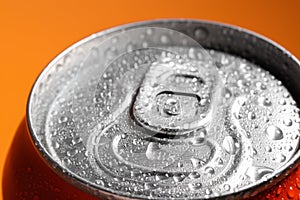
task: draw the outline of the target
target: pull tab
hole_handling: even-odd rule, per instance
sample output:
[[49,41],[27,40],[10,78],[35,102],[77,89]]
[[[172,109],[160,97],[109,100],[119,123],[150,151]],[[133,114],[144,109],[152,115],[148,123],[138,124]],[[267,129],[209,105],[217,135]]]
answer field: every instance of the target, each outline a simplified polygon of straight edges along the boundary
[[201,64],[190,61],[183,62],[180,60],[175,58],[167,62],[161,61],[152,64],[143,81],[135,99],[132,110],[134,119],[145,128],[156,132],[168,135],[184,135],[189,131],[202,127],[206,122],[205,118],[206,118],[210,110],[210,104],[214,80],[214,74],[212,74],[208,67],[196,66]]

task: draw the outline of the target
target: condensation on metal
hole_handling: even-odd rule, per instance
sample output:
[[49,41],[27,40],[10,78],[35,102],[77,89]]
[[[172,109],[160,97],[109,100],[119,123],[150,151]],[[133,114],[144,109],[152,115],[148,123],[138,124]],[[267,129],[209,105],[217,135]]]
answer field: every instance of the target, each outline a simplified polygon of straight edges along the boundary
[[[225,26],[216,30],[220,26],[205,22],[191,21],[156,21],[143,24],[138,24],[95,35],[72,47],[51,63],[41,75],[33,89],[28,108],[28,117],[32,136],[43,155],[59,172],[76,180],[78,186],[102,198],[106,198],[109,193],[115,198],[164,199],[235,198],[246,197],[274,183],[273,178],[293,164],[298,157],[299,133],[299,110],[292,96],[279,80],[259,66],[239,57],[215,50],[203,49],[195,40],[203,43],[204,47],[211,48],[218,38],[210,39],[213,31],[222,30],[222,34],[229,34],[227,40],[219,39],[224,48],[228,50],[228,40],[236,30]],[[232,48],[238,49],[237,44],[232,40]],[[188,29],[182,30],[182,23]],[[240,52],[241,56],[246,57],[244,52]],[[215,48],[222,49],[222,45]]]

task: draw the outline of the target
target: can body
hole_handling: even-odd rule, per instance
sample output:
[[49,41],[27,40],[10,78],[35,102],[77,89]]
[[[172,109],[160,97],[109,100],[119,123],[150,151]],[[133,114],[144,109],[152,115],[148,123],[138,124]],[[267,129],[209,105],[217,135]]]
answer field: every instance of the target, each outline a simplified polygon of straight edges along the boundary
[[98,199],[80,190],[66,182],[54,173],[49,165],[46,164],[37,152],[30,139],[27,125],[25,119],[24,119],[19,126],[9,152],[7,158],[3,175],[3,198],[12,200],[23,199],[33,199],[37,200],[42,199],[88,199],[92,200]]
[[[247,31],[215,23],[185,20],[162,20],[125,26],[91,36],[68,49],[52,62],[40,76],[32,91],[28,105],[27,121],[32,143],[28,136],[26,126],[23,121],[16,137],[23,137],[24,143],[20,144],[18,140],[7,161],[6,169],[16,175],[16,185],[22,180],[17,192],[13,191],[15,187],[9,187],[12,191],[5,193],[20,195],[16,198],[43,198],[74,199],[164,199],[168,198],[215,199],[265,199],[298,198],[298,170],[281,183],[277,183],[297,166],[299,154],[298,149],[298,110],[295,106],[299,100],[300,83],[297,77],[300,73],[299,62],[283,49],[263,38]],[[261,76],[278,92],[270,93],[271,101],[263,96],[257,99],[253,98],[259,92],[265,96],[266,86],[259,81],[255,81],[257,91],[245,89],[250,84],[246,79],[256,80],[256,74],[251,73],[252,67],[248,64],[213,51],[219,51],[242,57],[261,66],[279,79],[278,83],[264,71]],[[256,126],[245,126],[239,122],[242,106],[250,104],[243,113],[246,120],[258,121]],[[224,88],[222,84],[237,85],[236,90],[243,94],[240,98],[235,90]],[[287,116],[283,122],[288,128],[271,125],[279,120]],[[277,99],[281,105],[289,105],[280,111],[276,111]],[[251,109],[269,117],[259,119]],[[243,80],[230,79],[231,74],[238,77],[247,77]],[[265,127],[264,136],[257,130],[258,126]],[[240,181],[236,187],[234,180],[240,177],[247,182]],[[32,156],[24,159],[23,152],[31,152]],[[240,69],[234,67],[234,62],[241,62]],[[280,93],[289,101],[278,99]],[[21,170],[15,170],[14,166],[24,166]],[[255,162],[261,165],[244,167]],[[260,156],[263,161],[257,161],[256,155]],[[216,63],[212,57],[221,58]],[[253,102],[258,104],[255,108],[251,107]],[[30,185],[29,177],[35,177]],[[269,125],[260,124],[262,119]],[[283,91],[289,91],[294,99],[290,99],[290,94]],[[281,80],[287,90],[281,87]],[[217,105],[223,109],[213,109]],[[265,147],[269,143],[275,147]],[[216,161],[217,167],[211,167]],[[216,134],[221,129],[222,135]],[[223,98],[213,96],[224,95]],[[269,158],[268,153],[275,157]],[[61,85],[69,86],[64,89]],[[209,53],[204,49],[211,49]]]
[[[99,199],[71,185],[56,174],[53,171],[49,165],[44,162],[34,147],[30,138],[26,122],[23,119],[15,135],[15,137],[9,152],[4,170],[3,185],[3,198],[8,200],[31,199],[37,200],[41,199],[50,200],[54,199],[61,200],[79,200],[83,199],[90,200],[94,200]],[[271,188],[253,197],[246,199],[249,200],[262,200],[266,199],[271,200],[294,199],[300,199],[300,169],[296,168],[291,174],[282,181],[275,185]]]

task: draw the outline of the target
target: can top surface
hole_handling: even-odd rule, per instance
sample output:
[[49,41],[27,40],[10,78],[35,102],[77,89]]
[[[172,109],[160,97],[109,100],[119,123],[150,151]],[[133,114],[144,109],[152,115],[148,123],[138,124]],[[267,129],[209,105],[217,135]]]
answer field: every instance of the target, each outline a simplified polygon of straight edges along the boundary
[[298,61],[286,51],[270,41],[241,29],[209,22],[186,20],[163,20],[138,23],[111,29],[91,36],[75,44],[52,61],[39,77],[33,88],[28,104],[28,120],[35,145],[46,159],[64,177],[79,187],[100,197],[109,193],[114,196],[119,196],[143,199],[174,199],[225,198],[246,197],[273,184],[275,178],[294,165],[298,159],[300,120],[297,106],[300,69]]

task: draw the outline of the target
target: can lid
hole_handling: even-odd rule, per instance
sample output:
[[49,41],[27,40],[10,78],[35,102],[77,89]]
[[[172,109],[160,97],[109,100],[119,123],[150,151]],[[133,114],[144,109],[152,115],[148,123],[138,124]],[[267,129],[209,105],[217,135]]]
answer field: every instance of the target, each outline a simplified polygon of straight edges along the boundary
[[[256,65],[239,57],[222,52],[204,49],[195,40],[180,32],[170,29],[154,27],[141,27],[137,24],[138,28],[118,29],[110,33],[97,35],[76,45],[58,59],[52,62],[33,88],[33,96],[29,103],[29,118],[33,134],[37,137],[38,146],[54,165],[62,169],[64,173],[88,185],[87,190],[95,190],[97,195],[101,196],[103,190],[117,195],[143,199],[192,199],[220,197],[240,192],[260,184],[276,176],[283,168],[287,168],[298,150],[299,140],[299,109],[286,88],[273,75]],[[207,30],[197,28],[194,32],[196,39],[203,40],[208,34]]]

